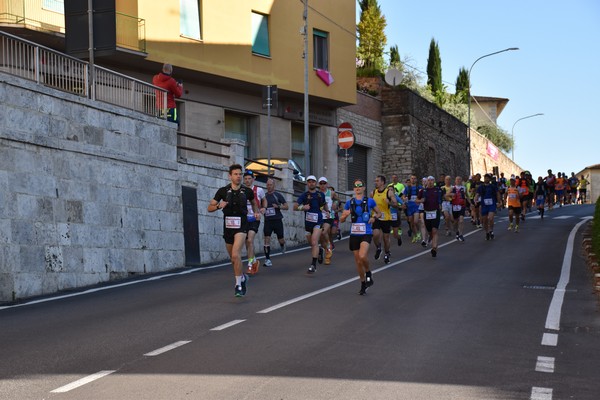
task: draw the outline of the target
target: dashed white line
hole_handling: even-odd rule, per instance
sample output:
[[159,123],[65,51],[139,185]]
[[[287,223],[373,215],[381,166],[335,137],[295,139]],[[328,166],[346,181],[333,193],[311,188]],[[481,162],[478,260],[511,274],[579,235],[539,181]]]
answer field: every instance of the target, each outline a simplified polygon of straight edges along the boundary
[[537,359],[535,371],[539,372],[552,373],[554,372],[555,364],[555,359],[554,357],[550,357],[538,356],[538,359]]
[[554,389],[549,388],[533,387],[532,390],[530,400],[552,400],[553,390]]
[[158,349],[148,353],[144,354],[144,356],[156,356],[184,345],[189,343],[192,342],[188,340],[186,341],[179,341],[164,347]]
[[51,391],[51,393],[64,393],[99,379],[115,372],[115,370],[105,370],[88,376],[56,389]]
[[542,342],[541,344],[545,346],[557,346],[558,338],[558,334],[554,333],[544,333],[543,335]]
[[209,330],[213,331],[220,331],[228,328],[243,322],[247,320],[241,319],[243,320],[234,320],[222,325],[218,326]]
[[573,217],[570,215],[565,215],[561,216],[554,217],[551,219],[568,219]]

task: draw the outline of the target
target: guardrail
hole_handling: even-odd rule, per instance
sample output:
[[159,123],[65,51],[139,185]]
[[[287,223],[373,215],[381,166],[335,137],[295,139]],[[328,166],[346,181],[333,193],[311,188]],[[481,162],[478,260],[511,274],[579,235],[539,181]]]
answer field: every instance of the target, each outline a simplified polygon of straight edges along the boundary
[[159,95],[159,100],[161,104],[157,104],[157,93],[167,94],[166,90],[136,79],[102,67],[94,65],[95,78],[92,91],[89,76],[89,63],[7,33],[0,31],[0,70],[13,75],[66,92],[109,103],[157,117],[167,118],[158,111],[166,108],[167,95]]

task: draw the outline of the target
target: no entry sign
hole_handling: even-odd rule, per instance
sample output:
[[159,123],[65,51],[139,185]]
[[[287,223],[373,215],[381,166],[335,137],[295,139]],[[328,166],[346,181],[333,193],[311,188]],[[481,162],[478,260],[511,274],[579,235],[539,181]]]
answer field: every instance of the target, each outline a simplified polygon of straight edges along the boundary
[[352,125],[347,122],[343,122],[345,123],[340,124],[338,128],[338,146],[342,149],[349,149],[353,146],[354,142],[354,137]]

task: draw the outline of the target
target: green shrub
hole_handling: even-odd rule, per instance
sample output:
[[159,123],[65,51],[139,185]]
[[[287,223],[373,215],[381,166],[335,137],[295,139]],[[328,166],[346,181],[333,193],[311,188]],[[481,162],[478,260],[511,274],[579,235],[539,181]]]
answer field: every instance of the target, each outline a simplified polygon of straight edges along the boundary
[[598,256],[600,255],[600,196],[596,201],[594,217],[592,227],[592,248],[594,253]]

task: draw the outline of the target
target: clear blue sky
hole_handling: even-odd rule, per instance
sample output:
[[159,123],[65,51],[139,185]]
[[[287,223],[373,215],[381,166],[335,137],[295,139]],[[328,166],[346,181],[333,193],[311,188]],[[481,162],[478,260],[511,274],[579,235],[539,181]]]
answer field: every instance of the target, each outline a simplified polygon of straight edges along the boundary
[[378,0],[387,21],[386,33],[389,47],[397,43],[402,60],[408,55],[412,65],[422,71],[426,71],[429,45],[433,36],[438,43],[441,55],[443,79],[450,92],[454,93],[454,85],[460,67],[468,68],[480,56],[510,47],[519,47],[520,51],[511,51],[488,57],[477,62],[471,72],[472,95],[506,98],[510,100],[498,120],[498,125],[511,134],[513,126],[519,118],[538,113],[545,115],[521,120],[514,126],[515,148],[515,160],[522,168],[531,170],[534,176],[545,175],[549,167],[555,172],[576,173],[588,166],[600,163],[600,0],[573,0],[568,2],[532,0],[510,0],[499,2],[456,0],[407,1],[403,0]]

